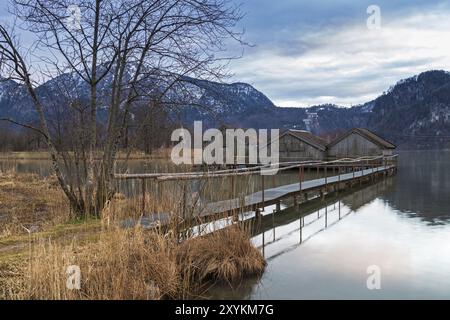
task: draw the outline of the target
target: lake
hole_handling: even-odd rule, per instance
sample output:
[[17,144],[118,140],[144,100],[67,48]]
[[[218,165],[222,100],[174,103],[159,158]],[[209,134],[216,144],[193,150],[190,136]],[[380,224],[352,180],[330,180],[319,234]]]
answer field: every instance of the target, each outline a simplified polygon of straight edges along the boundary
[[[263,217],[263,228],[251,240],[263,253],[269,265],[261,278],[246,279],[238,287],[218,286],[208,292],[206,297],[242,299],[407,299],[450,298],[450,151],[400,152],[398,174],[394,176],[327,199],[326,204],[320,203],[302,218],[305,213],[292,208],[283,211],[272,218]],[[48,163],[37,161],[7,163],[0,161],[0,169],[13,169],[20,172],[34,172],[44,175],[48,174]],[[131,162],[129,172],[170,171],[174,168],[166,163],[152,160]],[[268,179],[265,186],[270,186],[296,182],[298,178],[297,171]],[[251,192],[260,188],[260,178],[256,176],[238,183],[240,190]],[[229,196],[230,185],[228,181],[217,183],[212,180],[205,190],[220,190],[219,194],[225,198]],[[374,267],[380,272],[380,289],[368,290],[367,281]],[[284,203],[283,208],[290,204]]]
[[[399,161],[399,169],[397,175],[338,198],[330,199],[326,206],[306,216],[301,228],[299,211],[286,210],[285,223],[279,223],[254,237],[253,242],[263,251],[268,263],[267,269],[260,279],[247,279],[239,287],[231,289],[227,286],[214,288],[209,294],[216,298],[255,299],[450,299],[450,151],[423,152],[402,152]],[[380,289],[368,289],[367,280],[373,273],[373,265],[380,271]]]

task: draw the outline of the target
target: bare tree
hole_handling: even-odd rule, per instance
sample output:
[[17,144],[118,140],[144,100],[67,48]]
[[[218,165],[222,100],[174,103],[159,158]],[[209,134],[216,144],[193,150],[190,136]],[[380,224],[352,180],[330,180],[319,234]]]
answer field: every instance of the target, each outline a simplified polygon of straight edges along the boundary
[[[0,25],[0,58],[2,74],[23,84],[27,89],[39,118],[39,125],[31,128],[44,137],[50,153],[54,170],[61,186],[75,211],[81,214],[87,212],[98,215],[105,203],[115,192],[112,176],[116,159],[133,106],[147,107],[157,101],[164,104],[172,87],[187,75],[198,77],[223,77],[227,59],[224,55],[226,42],[230,40],[241,42],[239,33],[233,31],[240,16],[239,8],[224,0],[13,0],[13,12],[23,23],[22,27],[38,36],[32,58],[36,60],[36,51],[45,53],[38,56],[40,67],[44,66],[50,73],[46,76],[67,75],[60,84],[61,98],[51,98],[52,103],[44,103],[36,91],[37,85],[31,70],[29,53],[21,48],[13,31]],[[100,121],[99,113],[106,114],[107,121]]]

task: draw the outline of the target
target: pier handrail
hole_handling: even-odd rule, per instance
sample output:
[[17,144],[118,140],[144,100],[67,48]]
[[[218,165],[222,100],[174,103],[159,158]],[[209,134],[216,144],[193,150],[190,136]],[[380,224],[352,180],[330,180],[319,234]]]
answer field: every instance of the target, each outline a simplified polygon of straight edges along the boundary
[[283,162],[252,167],[250,168],[244,168],[228,169],[213,171],[204,171],[182,172],[178,173],[176,172],[132,174],[114,174],[114,179],[152,179],[161,181],[174,180],[190,180],[208,178],[214,178],[231,176],[250,175],[260,173],[261,170],[271,170],[282,171],[311,166],[320,166],[347,163],[359,163],[364,161],[369,162],[382,159],[383,160],[391,160],[397,158],[398,154],[388,156],[383,155],[379,156],[366,156],[355,158],[344,158],[327,161],[317,160],[301,161]]
[[[274,170],[275,176],[278,172],[298,168],[299,174],[299,182],[300,186],[299,191],[301,197],[302,188],[302,184],[304,180],[304,171],[305,167],[317,167],[317,171],[322,166],[325,170],[325,186],[328,186],[328,177],[327,173],[330,165],[339,167],[338,181],[340,182],[341,172],[340,164],[353,164],[352,171],[355,172],[355,166],[360,166],[364,171],[364,167],[372,167],[372,174],[376,165],[383,165],[385,170],[389,160],[397,159],[398,154],[395,155],[367,156],[355,158],[344,158],[327,161],[316,160],[291,162],[284,162],[273,164],[264,165],[248,168],[242,168],[211,171],[184,172],[180,173],[159,173],[137,174],[114,174],[112,178],[119,179],[137,179],[141,181],[142,199],[142,212],[145,212],[146,186],[147,179],[151,179],[157,182],[158,190],[161,190],[158,183],[173,180],[195,180],[212,178],[241,176],[258,174],[263,170]],[[265,194],[264,179],[265,175],[261,174],[262,196],[262,205],[264,208],[265,202]],[[184,182],[183,187],[183,217],[185,216],[186,198],[186,185]],[[232,179],[232,187],[234,190],[235,179]],[[396,161],[391,167],[396,167]],[[353,172],[353,179],[355,177]]]

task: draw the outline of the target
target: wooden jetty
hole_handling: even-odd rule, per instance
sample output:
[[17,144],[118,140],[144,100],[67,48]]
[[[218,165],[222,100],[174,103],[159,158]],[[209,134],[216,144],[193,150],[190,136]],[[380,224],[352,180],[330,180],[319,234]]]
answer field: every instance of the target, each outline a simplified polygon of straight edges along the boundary
[[[142,182],[142,211],[150,225],[165,225],[169,219],[168,214],[160,213],[145,214],[146,180],[155,180],[159,184],[168,181],[176,181],[195,180],[248,175],[258,175],[261,180],[261,190],[257,192],[236,198],[209,203],[196,210],[192,210],[190,217],[186,216],[186,195],[184,190],[183,199],[183,205],[181,217],[184,221],[190,220],[201,221],[210,221],[227,216],[232,216],[236,218],[239,213],[254,211],[258,216],[266,206],[275,205],[278,212],[282,200],[289,198],[294,199],[294,205],[298,205],[313,198],[322,197],[331,192],[336,192],[350,188],[359,182],[393,174],[397,171],[397,155],[381,156],[339,159],[331,161],[319,161],[285,162],[274,165],[234,169],[229,169],[205,172],[161,173],[139,174],[115,174],[113,178],[118,179],[132,180],[137,179]],[[289,170],[298,170],[299,182],[266,189],[264,180],[271,176],[261,175],[261,170],[275,170],[276,174]],[[304,181],[305,170],[323,171],[324,177]],[[234,190],[234,178],[230,187]]]
[[[378,174],[387,172],[395,168],[391,165],[387,166],[381,166],[328,177],[305,181],[262,190],[258,192],[245,196],[244,201],[238,198],[206,204],[199,216],[207,216],[213,214],[220,214],[228,212],[232,212],[238,210],[257,210],[266,206],[275,204],[279,204],[282,199],[298,196],[314,191],[319,191],[323,195],[327,193],[331,190],[337,190],[337,184],[346,184],[346,183],[371,177]],[[304,199],[297,199],[298,203]]]

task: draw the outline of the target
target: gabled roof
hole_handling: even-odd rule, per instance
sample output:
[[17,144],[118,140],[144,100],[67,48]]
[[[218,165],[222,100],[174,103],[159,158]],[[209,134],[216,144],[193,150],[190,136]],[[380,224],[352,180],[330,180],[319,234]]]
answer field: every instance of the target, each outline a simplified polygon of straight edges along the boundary
[[314,147],[323,151],[326,151],[327,141],[321,138],[316,136],[309,132],[308,131],[300,130],[289,129],[284,132],[280,135],[279,139],[286,135],[290,135],[305,142],[310,145]]
[[360,135],[370,141],[382,148],[389,149],[395,149],[396,147],[395,145],[379,136],[367,129],[361,128],[353,128],[337,138],[327,145],[327,147],[330,147],[336,144],[351,134],[355,133]]

